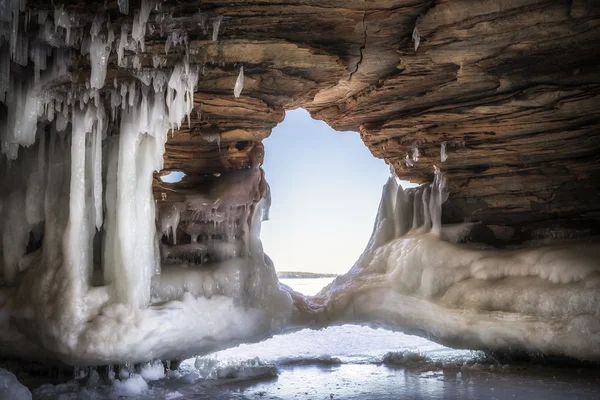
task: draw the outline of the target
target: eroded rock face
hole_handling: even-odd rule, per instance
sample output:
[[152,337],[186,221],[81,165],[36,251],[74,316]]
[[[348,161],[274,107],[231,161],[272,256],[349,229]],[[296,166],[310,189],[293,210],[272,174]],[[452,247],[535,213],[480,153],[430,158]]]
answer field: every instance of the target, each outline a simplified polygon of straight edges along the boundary
[[[165,187],[155,178],[155,196],[161,201],[178,201],[173,194],[207,180],[214,174],[249,165],[248,152],[283,119],[285,109],[303,107],[338,130],[357,130],[373,154],[391,164],[401,178],[417,182],[429,182],[436,164],[450,181],[450,199],[445,206],[445,222],[478,221],[494,224],[511,224],[530,231],[542,221],[561,219],[570,224],[595,228],[600,218],[600,177],[598,121],[599,71],[600,5],[590,0],[545,1],[537,0],[429,1],[425,0],[327,1],[239,1],[234,3],[209,0],[199,5],[190,1],[155,2],[146,27],[143,52],[125,47],[120,65],[116,52],[110,52],[106,82],[126,82],[147,69],[170,69],[183,58],[201,66],[191,125],[172,134],[166,146],[165,169],[185,170],[187,177],[181,184]],[[118,43],[121,27],[131,36],[131,16],[120,12],[117,2],[85,4],[64,3],[65,10],[80,17],[71,23],[74,34],[100,14],[109,16]],[[70,68],[76,79],[87,81],[90,62],[86,55]],[[26,8],[35,16],[40,11],[55,12],[47,2],[29,1]],[[234,99],[232,91],[241,65],[246,75],[241,96]],[[140,8],[139,2],[131,2],[131,14]],[[35,36],[35,23],[28,33]]]
[[[217,42],[204,35],[191,2],[165,2],[162,7],[169,31],[188,34],[190,60],[205,64],[195,100],[200,119],[192,121],[192,128],[176,132],[167,145],[165,168],[183,169],[189,175],[180,185],[195,184],[200,177],[248,165],[248,151],[265,137],[283,117],[283,110],[301,106],[336,129],[357,131],[374,155],[391,163],[401,178],[419,182],[430,181],[435,164],[449,177],[450,197],[444,208],[445,222],[480,221],[490,224],[511,224],[529,233],[546,220],[562,219],[565,224],[590,227],[593,232],[600,217],[600,158],[598,65],[600,29],[600,9],[593,1],[480,1],[476,5],[468,1],[457,1],[285,2],[203,2],[201,11],[209,17],[223,15]],[[167,36],[161,24],[149,22],[151,37],[146,39],[146,57],[141,56],[142,64],[151,64],[151,54],[163,54]],[[236,99],[231,95],[240,64],[244,66],[245,82],[241,97]],[[184,55],[184,46],[172,46],[165,60],[168,65]],[[162,192],[158,180],[154,192]],[[440,158],[445,146],[445,162]]]
[[[186,189],[219,172],[249,166],[248,153],[284,117],[284,110],[301,106],[336,129],[358,131],[373,154],[391,163],[400,177],[418,182],[429,182],[436,164],[450,181],[450,199],[445,206],[445,222],[469,220],[495,224],[512,224],[528,230],[543,220],[577,220],[579,225],[596,226],[599,218],[600,182],[598,119],[599,67],[600,8],[594,1],[486,0],[474,4],[467,0],[437,1],[396,0],[358,1],[300,1],[280,2],[270,1],[203,1],[199,11],[196,2],[166,1],[153,9],[147,27],[144,51],[135,53],[125,48],[121,68],[114,52],[109,57],[107,80],[128,81],[138,68],[170,68],[184,57],[202,66],[195,99],[194,115],[189,128],[174,133],[167,145],[164,168],[184,170],[188,177],[180,184],[165,188],[155,179],[155,197],[169,202],[173,189]],[[95,13],[109,13],[117,35],[121,26],[130,32],[129,17],[119,12],[117,3],[82,6],[66,3],[66,8],[93,19]],[[241,98],[233,98],[232,91],[241,65],[246,74]],[[72,72],[88,70],[90,61],[83,56]],[[48,9],[45,2],[28,2],[31,11]],[[448,159],[441,162],[442,146]],[[140,6],[131,2],[132,11]]]

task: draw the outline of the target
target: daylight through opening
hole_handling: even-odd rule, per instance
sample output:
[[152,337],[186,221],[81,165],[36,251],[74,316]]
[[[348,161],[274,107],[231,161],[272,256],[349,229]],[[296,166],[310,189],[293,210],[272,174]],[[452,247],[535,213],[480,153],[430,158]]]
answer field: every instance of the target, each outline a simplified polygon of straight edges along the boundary
[[[273,261],[281,281],[304,294],[313,295],[331,281],[334,276],[347,272],[363,252],[372,232],[381,193],[381,188],[390,175],[389,168],[383,160],[373,157],[356,132],[337,132],[322,121],[314,120],[306,110],[298,109],[287,112],[284,121],[274,128],[269,138],[264,140],[265,158],[263,165],[266,179],[270,186],[272,198],[270,217],[262,226],[261,237],[265,251]],[[403,187],[413,187],[417,185],[403,181]]]

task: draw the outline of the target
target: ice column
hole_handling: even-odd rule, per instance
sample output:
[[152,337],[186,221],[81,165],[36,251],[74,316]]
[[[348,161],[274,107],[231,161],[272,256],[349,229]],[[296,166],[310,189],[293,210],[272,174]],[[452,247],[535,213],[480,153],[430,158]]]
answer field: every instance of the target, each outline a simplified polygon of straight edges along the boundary
[[155,221],[155,207],[152,192],[152,181],[153,171],[162,169],[162,157],[169,127],[166,118],[166,110],[163,92],[148,96],[143,96],[139,104],[122,113],[120,130],[116,171],[116,180],[111,175],[115,173],[114,154],[110,155],[108,169],[107,210],[115,214],[108,217],[110,221],[107,234],[116,238],[112,245],[113,260],[111,265],[109,260],[105,260],[105,275],[112,278],[113,294],[116,300],[135,306],[146,306],[150,298],[150,280],[156,269],[155,238],[156,230]]

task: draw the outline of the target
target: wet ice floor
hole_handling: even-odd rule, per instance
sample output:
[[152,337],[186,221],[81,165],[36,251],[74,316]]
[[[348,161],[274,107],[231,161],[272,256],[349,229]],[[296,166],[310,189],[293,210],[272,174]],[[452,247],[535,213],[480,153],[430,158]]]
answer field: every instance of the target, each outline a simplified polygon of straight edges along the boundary
[[[150,389],[136,399],[210,399],[214,400],[237,399],[401,399],[523,399],[561,400],[566,399],[600,399],[600,374],[598,369],[582,369],[533,365],[511,365],[507,368],[490,370],[488,365],[479,370],[475,367],[461,368],[443,368],[432,365],[395,367],[381,364],[347,364],[331,365],[313,364],[309,365],[279,367],[279,377],[242,381],[228,380],[213,380],[190,382],[180,378],[167,378],[150,384]],[[72,382],[64,385],[34,390],[34,399],[87,399],[122,398],[114,393],[109,386],[87,388]]]
[[202,388],[198,387],[179,387],[177,391],[168,391],[173,397],[179,395],[185,399],[376,399],[540,399],[548,400],[581,399],[600,399],[600,382],[597,371],[577,372],[573,370],[567,370],[532,366],[528,367],[516,367],[512,370],[496,372],[486,371],[463,371],[459,369],[445,370],[440,369],[426,370],[407,368],[394,368],[382,365],[364,364],[343,364],[334,366],[299,366],[282,368],[278,377],[267,381],[236,383]]
[[[149,388],[140,395],[128,398],[147,399],[210,399],[214,400],[237,399],[489,399],[600,399],[600,369],[587,366],[549,366],[521,363],[505,363],[485,357],[479,352],[451,349],[418,337],[366,327],[345,325],[317,331],[305,330],[286,335],[278,336],[260,343],[243,345],[203,357],[197,364],[195,359],[187,360],[169,377],[148,384]],[[103,399],[123,398],[107,380],[91,387],[84,379],[60,385],[46,385],[38,389],[40,381],[23,381],[33,389],[34,399],[46,400]],[[202,365],[239,366],[257,358],[263,363],[277,366],[278,376],[253,379],[201,379]],[[330,280],[317,279],[283,281],[289,285],[308,294],[314,294]],[[382,362],[391,351],[391,364]]]

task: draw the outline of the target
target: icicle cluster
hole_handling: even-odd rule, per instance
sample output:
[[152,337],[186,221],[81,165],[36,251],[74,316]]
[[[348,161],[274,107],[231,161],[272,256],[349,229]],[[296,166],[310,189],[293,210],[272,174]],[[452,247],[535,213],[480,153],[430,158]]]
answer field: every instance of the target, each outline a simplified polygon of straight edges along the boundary
[[388,181],[384,187],[384,193],[377,218],[376,227],[384,218],[393,222],[393,237],[397,237],[428,232],[439,234],[441,230],[441,211],[442,205],[448,198],[446,179],[439,169],[435,166],[434,179],[432,183],[405,190],[397,184],[395,174]]
[[[140,9],[134,12],[130,37],[128,25],[122,25],[120,40],[116,40],[110,22],[102,15],[97,15],[90,24],[60,5],[50,16],[46,11],[37,11],[38,36],[32,37],[19,25],[24,11],[24,1],[3,1],[0,6],[0,99],[7,109],[7,118],[0,121],[0,148],[3,154],[0,181],[4,189],[0,195],[1,238],[0,243],[0,276],[4,284],[12,285],[36,258],[41,257],[48,269],[62,261],[73,296],[84,293],[92,282],[110,284],[112,300],[136,306],[146,306],[150,299],[150,279],[160,268],[155,222],[155,207],[152,192],[152,172],[162,169],[163,157],[168,131],[179,127],[193,109],[193,95],[198,79],[198,68],[183,60],[169,74],[161,70],[139,70],[133,80],[105,84],[110,53],[115,50],[120,67],[125,65],[124,51],[144,51],[145,28],[155,1],[143,0]],[[68,68],[77,53],[89,57],[91,70],[86,84],[71,82]],[[34,77],[22,76],[12,65],[26,65],[33,62]],[[119,1],[121,11],[128,14],[129,2]],[[109,132],[119,132],[118,136],[110,136]]]
[[[177,263],[185,263],[202,264],[208,262],[221,262],[232,258],[250,256],[252,252],[251,232],[254,215],[261,210],[268,214],[270,203],[270,192],[259,167],[255,166],[251,169],[226,173],[220,176],[205,194],[189,195],[185,202],[172,204],[161,207],[158,220],[160,232],[167,242],[163,240],[162,251],[163,261],[170,264]],[[189,237],[189,243],[178,243],[178,229]],[[264,199],[263,205],[259,209],[258,204]],[[261,218],[256,223],[260,226]]]

